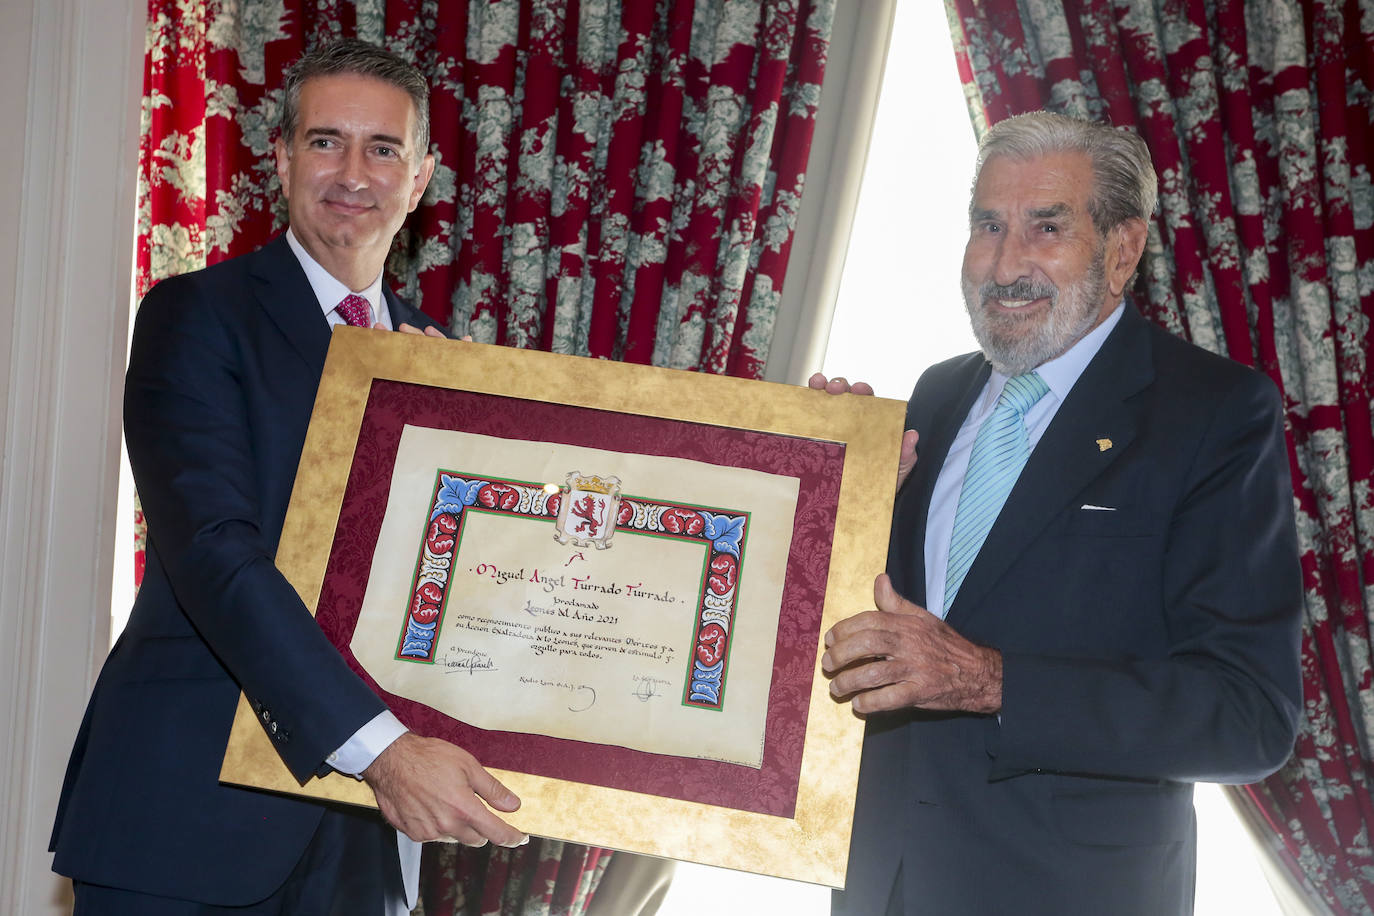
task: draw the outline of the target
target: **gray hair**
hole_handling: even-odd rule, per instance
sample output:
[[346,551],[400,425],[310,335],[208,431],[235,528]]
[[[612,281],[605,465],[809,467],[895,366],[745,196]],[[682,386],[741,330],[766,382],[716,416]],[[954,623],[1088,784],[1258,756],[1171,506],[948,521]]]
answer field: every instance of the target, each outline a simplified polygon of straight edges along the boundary
[[279,120],[280,136],[288,144],[293,139],[299,118],[299,103],[302,86],[312,78],[342,74],[360,75],[380,80],[404,91],[410,96],[415,112],[414,139],[419,156],[427,153],[429,144],[429,86],[424,76],[410,63],[390,51],[358,39],[342,39],[318,46],[300,58],[285,72],[283,82],[284,96]]
[[1154,211],[1157,198],[1157,178],[1146,144],[1135,131],[1046,111],[1039,111],[1011,117],[992,126],[980,142],[974,183],[986,161],[997,155],[1025,160],[1066,152],[1082,152],[1089,156],[1094,172],[1094,188],[1088,204],[1089,214],[1098,233],[1102,235],[1129,219],[1149,219]]

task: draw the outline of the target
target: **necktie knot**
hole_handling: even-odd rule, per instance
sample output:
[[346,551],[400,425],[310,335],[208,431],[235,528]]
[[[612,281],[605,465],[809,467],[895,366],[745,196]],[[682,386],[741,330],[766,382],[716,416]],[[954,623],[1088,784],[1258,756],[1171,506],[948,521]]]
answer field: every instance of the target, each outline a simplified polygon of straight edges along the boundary
[[1007,406],[1013,409],[1018,416],[1022,416],[1048,392],[1048,386],[1035,371],[1009,378],[999,398],[998,406]]
[[351,292],[336,306],[336,310],[350,326],[361,327],[372,327],[371,308],[367,299]]

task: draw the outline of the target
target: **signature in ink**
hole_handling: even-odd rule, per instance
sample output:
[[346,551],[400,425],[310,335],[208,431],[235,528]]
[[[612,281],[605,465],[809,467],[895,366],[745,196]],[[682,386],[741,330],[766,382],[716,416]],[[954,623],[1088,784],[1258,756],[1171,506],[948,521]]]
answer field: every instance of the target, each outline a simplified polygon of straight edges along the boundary
[[[577,689],[582,695],[579,699],[585,701],[585,705],[579,706],[570,705],[567,709],[571,712],[581,712],[591,708],[596,703],[596,693],[595,689],[587,685],[580,685]],[[586,694],[591,694],[588,700]]]
[[635,687],[631,695],[641,702],[646,702],[652,699],[663,695],[662,689],[671,686],[671,682],[667,680],[650,676],[634,675]]
[[438,664],[445,668],[447,673],[461,673],[465,672],[471,675],[479,671],[493,671],[498,670],[493,659],[485,653],[469,650],[460,650],[460,657],[454,658],[446,656],[438,661]]

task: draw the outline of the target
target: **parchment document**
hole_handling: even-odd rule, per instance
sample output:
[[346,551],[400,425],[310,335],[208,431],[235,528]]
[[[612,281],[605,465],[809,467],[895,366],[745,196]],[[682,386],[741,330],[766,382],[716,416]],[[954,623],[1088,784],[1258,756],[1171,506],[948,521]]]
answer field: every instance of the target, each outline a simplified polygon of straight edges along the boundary
[[690,461],[407,426],[401,437],[388,503],[351,651],[381,687],[477,727],[621,746],[654,753],[760,766],[782,590],[798,494],[797,478]]

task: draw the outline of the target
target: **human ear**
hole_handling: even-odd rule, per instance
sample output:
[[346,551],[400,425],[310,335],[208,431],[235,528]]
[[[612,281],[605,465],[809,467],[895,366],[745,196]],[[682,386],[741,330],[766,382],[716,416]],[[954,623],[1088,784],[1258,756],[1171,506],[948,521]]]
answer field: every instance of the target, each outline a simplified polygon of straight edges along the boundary
[[413,212],[423,195],[435,169],[435,160],[433,154],[426,154],[422,160],[415,178],[415,182],[409,200],[408,212]]
[[1118,300],[1123,294],[1141,259],[1148,237],[1148,224],[1144,219],[1134,218],[1125,221],[1111,230],[1105,257],[1106,278],[1113,302]]
[[289,168],[290,152],[283,140],[278,138],[274,144],[276,163],[276,169],[281,185],[283,196],[289,198]]

